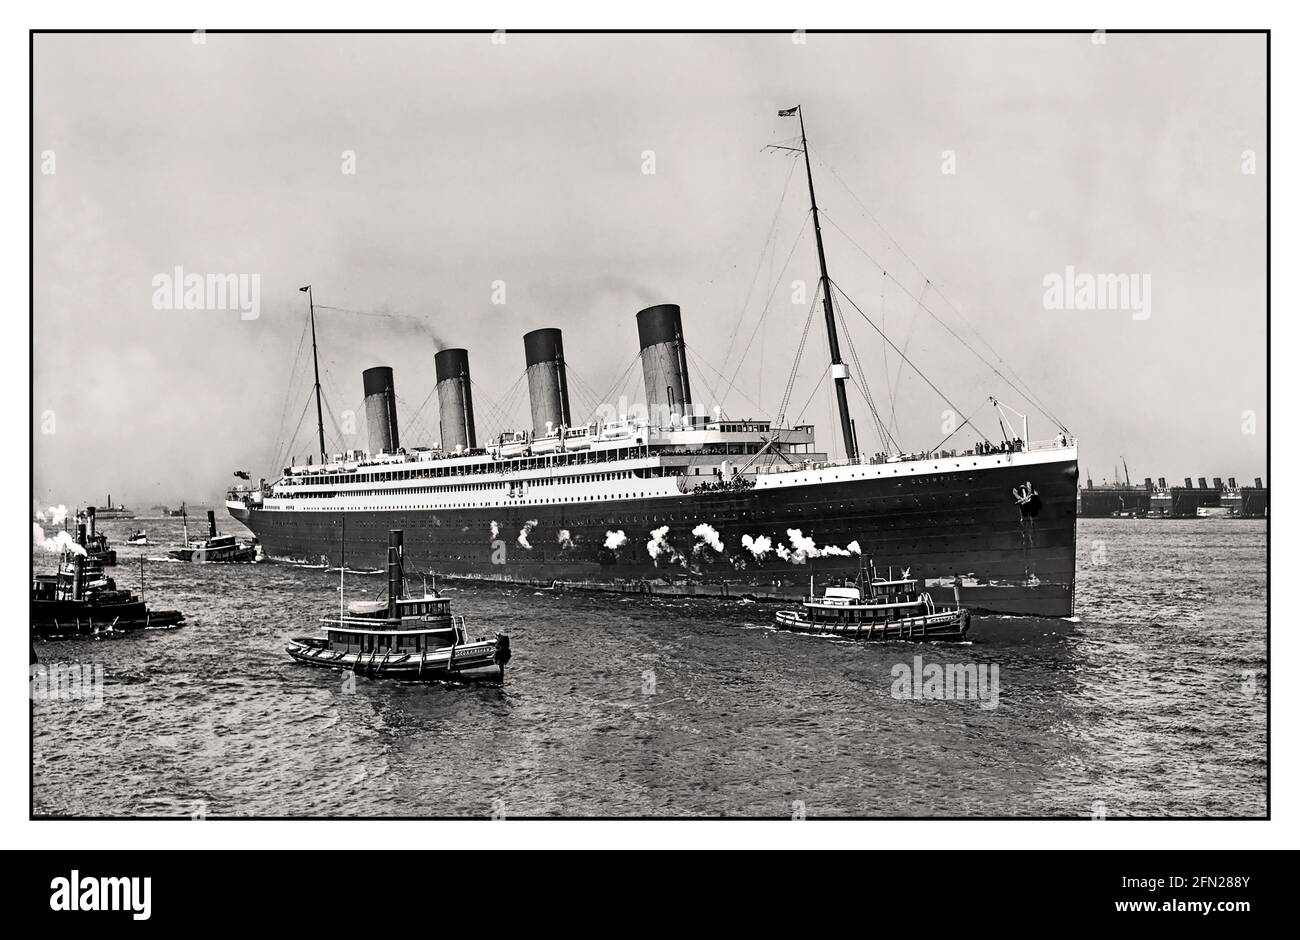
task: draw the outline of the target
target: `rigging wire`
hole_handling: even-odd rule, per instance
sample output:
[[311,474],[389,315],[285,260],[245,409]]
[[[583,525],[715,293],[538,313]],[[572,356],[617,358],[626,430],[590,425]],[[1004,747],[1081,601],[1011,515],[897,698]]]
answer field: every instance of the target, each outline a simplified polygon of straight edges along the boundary
[[[1019,384],[1014,383],[972,349],[970,350],[1014,389],[1021,393],[1050,420],[1064,431],[1069,431],[1052,413],[1037,396],[1030,391],[1027,385],[1014,369],[979,332],[974,325],[947,296],[926,274],[917,263],[833,168],[819,157],[818,163],[835,178],[870,220],[886,237],[897,250],[926,281],[943,302],[958,316],[971,332],[1007,370]],[[940,320],[929,308],[923,306],[935,319]],[[866,254],[865,250],[857,247]]]
[[[701,368],[695,372],[698,381],[703,384],[715,403],[717,402],[717,394],[713,385],[711,384]],[[684,344],[688,362],[694,364],[692,368],[704,365],[701,358],[694,352],[692,348]]]
[[865,380],[865,376],[849,329],[841,308],[832,295],[832,304],[835,314],[841,325],[856,371],[853,383],[865,400],[883,450],[901,453],[901,449],[889,434],[881,418],[869,386]]
[[[687,345],[687,349],[694,357],[697,364],[706,367],[721,380],[725,382],[725,375],[713,366],[693,347]],[[755,413],[770,417],[770,413],[759,403],[742,391],[738,393],[751,405],[758,410]],[[709,387],[709,391],[714,394],[716,402],[716,388]],[[706,388],[709,385],[706,380]]]
[[519,413],[520,406],[530,399],[526,380],[528,372],[524,369],[508,389],[503,397],[501,407],[504,426],[502,432],[524,428],[531,429],[531,411],[527,408],[522,418]]
[[[641,358],[641,354],[639,350],[633,356],[622,373],[615,381],[608,391],[599,399],[602,404],[607,404],[612,402],[611,396],[616,391],[621,389],[626,383],[627,377],[632,369]],[[592,417],[593,419],[597,416],[593,413]]]
[[[322,399],[325,405],[324,412],[329,415],[332,427],[336,434],[332,443],[336,444],[338,451],[348,449],[343,446],[344,442],[344,435],[338,423],[334,409],[329,403],[329,397],[322,388]],[[322,455],[322,460],[325,460],[329,452],[327,448],[327,455]]]
[[[893,391],[890,379],[890,371],[888,359],[888,346],[882,342],[881,350],[883,370],[886,386],[886,394],[889,398],[893,399]],[[882,331],[887,331],[886,316],[886,283],[887,279],[883,271],[880,283],[880,323]]]
[[744,351],[741,355],[727,387],[719,404],[725,406],[725,398],[734,389],[736,380],[752,345],[770,310],[772,300],[775,296],[780,287],[780,282],[784,275],[795,252],[798,248],[804,232],[811,217],[811,209],[809,209],[795,238],[785,262],[764,305],[764,310],[751,334]]
[[[898,432],[896,404],[902,377],[903,362],[900,358],[896,371],[893,388],[890,399],[890,408],[891,422],[894,432]],[[905,356],[914,334],[918,310],[914,307],[902,348]],[[926,290],[930,285],[928,279],[920,292],[923,299]]]
[[[504,431],[513,429],[509,426],[513,423],[513,412],[507,413],[503,410],[502,401],[494,400],[476,381],[471,378],[471,387],[476,390],[477,397],[488,405],[490,421],[495,417],[496,430],[489,435],[489,440],[496,440]],[[508,389],[506,395],[511,397],[517,389],[523,376],[521,375]]]
[[954,436],[969,422],[969,417],[960,424],[948,435],[930,450],[938,450],[950,439]]
[[[280,457],[279,449],[283,444],[283,435],[292,393],[299,363],[303,350],[308,327],[308,318],[304,317],[300,339],[286,384],[280,420],[268,455],[274,458]],[[271,467],[272,476],[283,468],[283,462],[278,459],[276,464]]]
[[436,382],[419,406],[412,414],[407,423],[409,428],[423,427],[424,431],[424,435],[423,440],[427,442],[433,439],[427,422],[423,420],[424,411],[437,392]]
[[734,345],[759,276],[762,271],[764,261],[771,250],[775,248],[776,235],[782,211],[798,161],[790,161],[790,165],[758,262],[755,267],[754,274],[740,309],[740,316],[737,318],[727,345],[726,353],[721,365],[724,373],[734,350]]
[[[1063,430],[1068,430],[1042,402],[1024,385],[1023,381],[1015,382],[1000,370],[941,318],[900,280],[886,270],[874,256],[859,244],[822,209],[823,217],[889,279],[895,283],[906,295],[912,299],[955,339],[994,373],[1004,380],[1012,388],[1022,395],[1046,417]],[[938,295],[938,289],[934,287],[932,282],[927,281]]]
[[570,390],[574,392],[578,407],[584,410],[580,413],[587,415],[590,421],[590,416],[598,412],[600,403],[597,398],[598,393],[582,376],[572,369],[567,369],[566,374],[570,382]]
[[[966,419],[978,433],[978,428],[936,385],[908,358],[885,335],[844,291],[833,279],[831,283],[868,324],[880,334],[900,356],[922,379],[957,415]],[[988,437],[981,432],[981,437]]]
[[327,310],[376,319],[401,320],[412,324],[417,328],[435,338],[432,329],[426,320],[410,314],[405,314],[392,311],[366,311],[329,305],[315,304],[314,310]]
[[801,337],[778,411],[775,423],[777,427],[783,426],[784,419],[795,382],[799,365],[806,346],[812,323],[817,307],[817,301],[821,293],[822,285],[820,278],[812,300]]
[[424,407],[434,392],[430,394],[418,408],[411,408],[409,401],[400,396],[396,396],[399,407],[399,415],[409,415],[404,422],[406,428],[404,435],[408,448],[416,446],[426,446],[436,438],[432,433],[427,421],[423,417]]
[[796,427],[819,390],[823,380],[829,372],[830,368],[830,363],[828,362],[825,368],[814,384],[812,392],[809,397],[804,406],[791,424],[792,427]]
[[[292,460],[291,451],[301,431],[303,422],[314,398],[314,389],[307,395],[302,412],[292,435],[284,445],[277,463],[280,469],[287,465],[287,461]],[[272,476],[279,472],[277,468],[273,468]]]

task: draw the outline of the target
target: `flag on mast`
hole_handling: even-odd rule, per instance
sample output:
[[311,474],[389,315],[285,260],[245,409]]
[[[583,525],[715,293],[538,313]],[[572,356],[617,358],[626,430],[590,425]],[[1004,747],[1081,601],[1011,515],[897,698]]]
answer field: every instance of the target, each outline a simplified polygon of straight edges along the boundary
[[792,116],[796,114],[798,110],[798,106],[781,110],[778,111],[778,116],[783,117]]

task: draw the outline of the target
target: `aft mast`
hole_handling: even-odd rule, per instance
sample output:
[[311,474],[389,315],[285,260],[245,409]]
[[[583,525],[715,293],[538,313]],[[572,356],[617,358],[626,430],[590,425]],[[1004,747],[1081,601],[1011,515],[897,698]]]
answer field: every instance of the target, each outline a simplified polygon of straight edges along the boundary
[[835,318],[822,236],[801,107],[797,105],[792,108],[779,111],[778,116],[799,116],[801,149],[804,156],[820,272],[820,284],[831,359],[831,371],[834,381],[842,434],[845,445],[846,455],[850,462],[856,461],[858,455],[856,438],[847,400],[846,384],[848,370],[842,359],[835,322]]

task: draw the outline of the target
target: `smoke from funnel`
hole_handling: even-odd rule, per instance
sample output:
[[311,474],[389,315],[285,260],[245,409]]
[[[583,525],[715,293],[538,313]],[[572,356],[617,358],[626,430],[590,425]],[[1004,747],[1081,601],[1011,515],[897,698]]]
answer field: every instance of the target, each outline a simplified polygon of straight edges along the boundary
[[33,522],[32,527],[33,545],[47,552],[54,554],[61,554],[67,551],[82,557],[87,555],[86,549],[78,543],[72,535],[65,530],[60,530],[50,537],[46,537],[45,533],[41,525]]

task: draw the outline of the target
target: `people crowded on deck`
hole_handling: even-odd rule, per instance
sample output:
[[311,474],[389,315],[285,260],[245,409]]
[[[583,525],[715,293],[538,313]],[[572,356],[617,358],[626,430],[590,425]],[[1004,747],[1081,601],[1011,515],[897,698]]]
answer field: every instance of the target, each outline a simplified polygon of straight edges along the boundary
[[706,482],[699,484],[693,488],[693,492],[716,492],[746,490],[754,488],[756,484],[752,478],[736,474],[728,479],[721,479],[711,482]]

